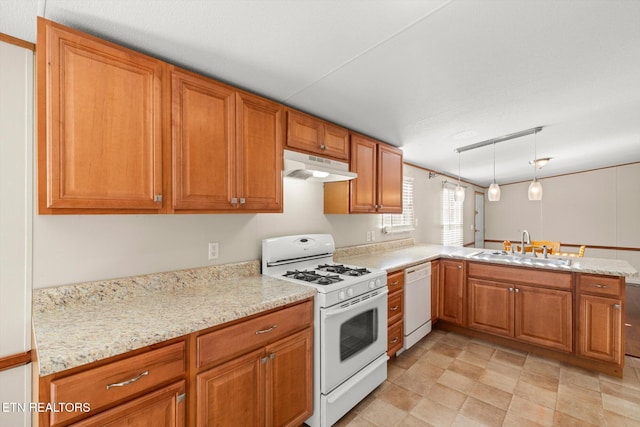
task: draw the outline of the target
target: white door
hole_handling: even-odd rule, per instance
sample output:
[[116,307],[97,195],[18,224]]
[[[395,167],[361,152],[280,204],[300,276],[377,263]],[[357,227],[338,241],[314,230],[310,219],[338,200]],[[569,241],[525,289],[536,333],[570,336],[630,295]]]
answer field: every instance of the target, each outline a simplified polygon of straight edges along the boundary
[[[27,355],[31,345],[30,328],[31,306],[31,236],[32,202],[33,104],[33,51],[0,41],[0,129],[0,237],[0,324],[0,359],[10,356]],[[7,364],[0,367],[0,400],[7,410],[0,411],[0,426],[30,426],[30,412],[14,409],[29,406],[31,389],[30,365]]]
[[475,214],[474,218],[475,242],[475,248],[484,248],[484,194],[476,192],[475,195]]

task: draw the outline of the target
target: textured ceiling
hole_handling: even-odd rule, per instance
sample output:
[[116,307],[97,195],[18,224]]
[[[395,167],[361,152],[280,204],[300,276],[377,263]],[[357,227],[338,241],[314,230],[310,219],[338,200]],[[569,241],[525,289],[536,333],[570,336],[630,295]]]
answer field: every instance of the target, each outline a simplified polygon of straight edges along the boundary
[[[274,99],[404,148],[406,161],[457,176],[458,156],[453,149],[537,126],[545,127],[537,136],[537,157],[553,157],[551,163],[537,173],[541,177],[640,161],[640,1],[618,0],[559,1],[555,0],[251,0],[0,0],[0,32],[34,42],[37,14]],[[533,169],[528,163],[534,156],[534,136],[528,136],[495,145],[497,182],[501,183],[532,179]],[[490,146],[460,154],[462,178],[487,186],[493,178],[493,151]],[[474,136],[461,139],[455,136],[463,132]]]

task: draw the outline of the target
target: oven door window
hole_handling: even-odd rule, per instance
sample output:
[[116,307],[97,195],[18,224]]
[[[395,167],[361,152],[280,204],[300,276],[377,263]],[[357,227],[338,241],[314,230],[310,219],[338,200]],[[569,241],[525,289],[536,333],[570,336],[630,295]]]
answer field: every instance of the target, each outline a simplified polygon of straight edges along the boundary
[[375,308],[359,314],[353,317],[341,325],[340,330],[340,361],[342,362],[357,354],[368,347],[376,341],[378,337],[378,329],[377,325],[378,309]]

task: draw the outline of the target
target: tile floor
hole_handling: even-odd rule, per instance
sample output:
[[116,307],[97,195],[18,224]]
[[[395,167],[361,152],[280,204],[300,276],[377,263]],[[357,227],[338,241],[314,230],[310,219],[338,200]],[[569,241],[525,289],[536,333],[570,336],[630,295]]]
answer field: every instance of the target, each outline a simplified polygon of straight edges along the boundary
[[337,423],[337,427],[500,426],[616,426],[640,426],[640,359],[627,357],[623,379],[591,372],[538,356],[509,349],[456,334],[435,330],[409,350],[391,361],[388,366],[388,379],[364,400]]

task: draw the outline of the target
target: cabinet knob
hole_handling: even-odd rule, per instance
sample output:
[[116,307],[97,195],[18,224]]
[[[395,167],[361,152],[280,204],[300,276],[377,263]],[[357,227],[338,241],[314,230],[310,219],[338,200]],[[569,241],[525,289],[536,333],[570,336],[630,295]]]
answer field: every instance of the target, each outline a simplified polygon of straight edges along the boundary
[[245,204],[246,200],[245,198],[240,198],[239,201],[240,199],[240,204]]
[[514,290],[515,289],[511,287],[507,289],[510,291],[508,292],[513,292]]
[[518,293],[521,291],[517,288],[515,288],[515,292]]
[[616,304],[613,305],[614,309],[618,310],[619,309],[621,308],[621,304],[616,303]]
[[238,202],[238,198],[234,197],[233,198],[232,197],[230,201],[231,203],[232,204],[237,204]]
[[154,202],[162,202],[162,195],[154,195]]

